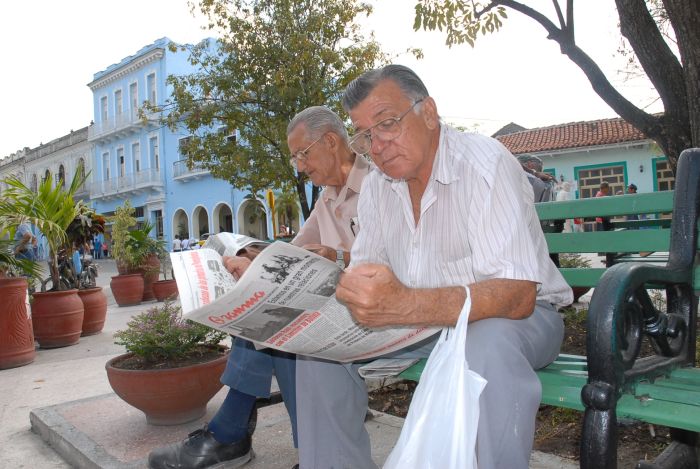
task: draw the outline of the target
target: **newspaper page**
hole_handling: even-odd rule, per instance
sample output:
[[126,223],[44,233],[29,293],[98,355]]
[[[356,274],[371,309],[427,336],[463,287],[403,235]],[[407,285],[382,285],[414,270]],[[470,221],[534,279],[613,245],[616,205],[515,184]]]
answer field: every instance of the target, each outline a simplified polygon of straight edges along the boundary
[[401,373],[419,361],[419,359],[384,358],[379,358],[358,368],[358,374],[363,378],[381,378],[399,375]]
[[356,323],[347,308],[335,299],[335,289],[341,270],[337,264],[294,245],[278,241],[271,244],[259,254],[237,282],[225,269],[219,253],[212,249],[203,249],[170,254],[179,290],[184,317],[253,342],[258,346],[267,347],[292,353],[343,362],[358,361],[390,353],[427,338],[440,330],[439,328],[392,328],[370,329]]
[[227,232],[223,232],[210,236],[201,247],[213,249],[218,252],[221,256],[235,256],[243,249],[247,247],[254,247],[261,250],[268,246],[269,244],[254,238],[244,235]]

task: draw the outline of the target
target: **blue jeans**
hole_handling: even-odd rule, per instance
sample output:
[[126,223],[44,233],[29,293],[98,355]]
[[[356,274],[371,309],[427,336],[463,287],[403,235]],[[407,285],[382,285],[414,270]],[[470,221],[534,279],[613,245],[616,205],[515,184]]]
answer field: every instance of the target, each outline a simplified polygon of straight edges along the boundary
[[239,338],[235,338],[233,344],[221,382],[230,387],[246,394],[266,398],[270,396],[271,379],[274,371],[286,407],[290,417],[295,448],[297,444],[296,391],[296,355],[269,349],[255,350],[253,343]]

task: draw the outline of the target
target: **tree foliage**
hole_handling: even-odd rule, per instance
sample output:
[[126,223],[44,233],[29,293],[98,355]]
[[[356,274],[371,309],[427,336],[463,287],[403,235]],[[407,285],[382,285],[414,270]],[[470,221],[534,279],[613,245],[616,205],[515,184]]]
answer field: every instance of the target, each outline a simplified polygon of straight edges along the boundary
[[448,46],[466,42],[473,46],[479,36],[498,31],[502,25],[509,9],[524,15],[540,24],[548,33],[548,38],[557,42],[561,51],[584,72],[596,93],[620,116],[656,142],[664,152],[675,172],[679,153],[687,148],[700,146],[700,26],[700,9],[696,0],[615,0],[621,33],[633,51],[636,59],[658,93],[664,107],[663,114],[649,114],[629,101],[612,85],[599,66],[576,43],[574,29],[574,0],[552,0],[555,21],[522,1],[498,0],[483,2],[468,0],[417,0],[414,28],[446,31]]
[[[201,0],[198,5],[190,4],[192,10],[199,9],[208,20],[208,29],[218,35],[218,39],[206,41],[194,46],[182,46],[190,52],[190,62],[197,71],[188,75],[167,77],[173,89],[172,97],[162,107],[152,107],[146,111],[163,111],[163,120],[172,130],[184,128],[193,137],[183,142],[182,149],[190,166],[200,165],[210,170],[213,176],[227,180],[235,187],[256,193],[269,188],[288,190],[295,187],[305,218],[313,206],[306,199],[305,178],[296,174],[289,162],[289,154],[286,144],[286,128],[293,115],[309,106],[324,104],[341,113],[340,99],[345,86],[359,74],[387,60],[373,37],[365,39],[355,21],[360,15],[369,15],[372,7],[356,0]],[[318,196],[319,188],[314,187],[312,201]]]

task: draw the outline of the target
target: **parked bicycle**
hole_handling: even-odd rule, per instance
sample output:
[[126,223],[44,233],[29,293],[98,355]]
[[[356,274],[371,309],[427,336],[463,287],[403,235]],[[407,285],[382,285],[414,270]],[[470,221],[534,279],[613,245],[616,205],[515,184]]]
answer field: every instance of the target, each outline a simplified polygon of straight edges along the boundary
[[[82,269],[80,274],[76,276],[76,270],[73,261],[65,249],[61,249],[58,253],[58,265],[59,281],[62,289],[84,289],[96,287],[96,278],[98,275],[98,266],[90,255],[83,255],[81,258]],[[53,280],[50,275],[49,277],[41,281],[41,291],[45,292],[49,284],[53,285]]]

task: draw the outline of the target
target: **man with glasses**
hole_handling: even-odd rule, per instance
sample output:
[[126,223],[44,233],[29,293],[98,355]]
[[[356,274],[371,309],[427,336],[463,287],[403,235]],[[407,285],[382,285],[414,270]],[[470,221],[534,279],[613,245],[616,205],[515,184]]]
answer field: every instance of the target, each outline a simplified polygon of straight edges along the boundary
[[[200,469],[210,467],[238,467],[245,464],[252,458],[250,421],[255,419],[255,402],[257,397],[269,397],[273,369],[291,420],[294,443],[297,447],[295,379],[295,355],[270,349],[256,350],[251,342],[236,338],[221,381],[231,387],[221,407],[208,425],[190,434],[183,442],[153,451],[149,456],[149,466],[154,469]],[[370,164],[362,157],[356,156],[348,146],[348,136],[344,124],[336,114],[326,107],[314,106],[298,113],[288,125],[287,133],[292,165],[301,173],[306,173],[315,185],[324,187],[311,215],[291,242],[330,259],[343,263],[349,259],[349,253],[358,228],[352,224],[357,215],[357,204],[362,182],[370,170]],[[244,255],[223,258],[226,268],[235,276],[240,277],[258,252],[249,249]]]
[[[466,354],[470,367],[489,381],[480,398],[480,419],[477,431],[477,453],[479,468],[527,469],[541,390],[535,369],[546,366],[557,356],[563,335],[563,323],[554,306],[572,302],[571,290],[552,263],[532,201],[532,190],[517,160],[496,139],[459,132],[440,121],[436,105],[419,77],[407,67],[392,65],[367,72],[349,85],[342,100],[357,132],[350,142],[353,151],[370,155],[378,169],[366,178],[357,209],[362,228],[352,249],[352,264],[341,277],[336,293],[360,324],[374,328],[390,326],[455,326],[469,294],[471,305]],[[340,364],[300,357],[297,361],[297,401],[300,468],[346,468],[361,469],[377,467],[371,458],[369,437],[363,423],[368,400],[366,386],[357,373],[358,364]],[[434,338],[403,354],[415,356],[431,347]]]

